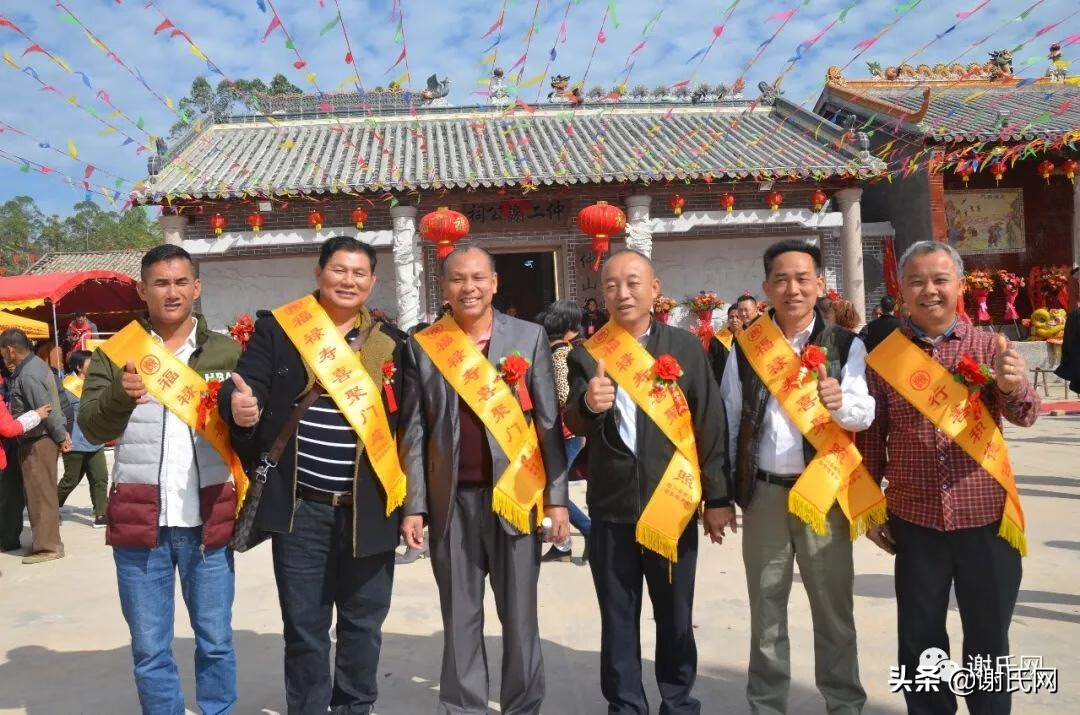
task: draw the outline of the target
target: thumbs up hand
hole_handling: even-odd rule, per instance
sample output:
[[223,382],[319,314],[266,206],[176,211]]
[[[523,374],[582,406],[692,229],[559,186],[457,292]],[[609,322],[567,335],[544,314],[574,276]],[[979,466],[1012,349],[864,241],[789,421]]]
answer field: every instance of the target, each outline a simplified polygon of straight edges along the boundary
[[1011,394],[1021,387],[1024,379],[1025,369],[1025,364],[1023,359],[1015,348],[1011,346],[1003,335],[997,334],[995,341],[995,350],[993,362],[993,367],[997,388],[1004,394]]
[[840,409],[843,404],[843,396],[840,382],[835,378],[829,377],[824,365],[819,365],[817,369],[818,377],[818,394],[822,404],[828,411],[835,411]]
[[146,388],[141,376],[138,373],[133,362],[129,360],[125,364],[121,379],[121,384],[126,395],[138,404],[143,404],[148,400]]
[[257,399],[251,388],[239,373],[233,372],[231,376],[235,388],[231,396],[231,408],[234,425],[245,428],[253,427],[258,422],[260,412]]
[[615,395],[615,386],[612,380],[605,375],[605,367],[604,360],[600,359],[597,363],[596,375],[590,379],[585,397],[586,405],[594,412],[599,413],[607,411],[614,405]]

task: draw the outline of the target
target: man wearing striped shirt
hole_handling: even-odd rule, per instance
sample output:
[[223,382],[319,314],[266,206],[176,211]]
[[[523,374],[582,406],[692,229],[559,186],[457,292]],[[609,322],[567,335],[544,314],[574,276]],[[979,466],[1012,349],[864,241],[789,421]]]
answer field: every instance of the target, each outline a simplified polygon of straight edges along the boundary
[[[231,380],[224,385],[218,403],[224,417],[232,423],[233,445],[249,465],[259,462],[283,432],[296,405],[313,389],[318,396],[303,412],[265,484],[256,519],[257,526],[272,533],[274,567],[284,627],[286,699],[290,715],[318,713],[370,714],[377,696],[377,670],[381,641],[381,626],[390,606],[395,549],[399,541],[400,509],[387,510],[387,495],[364,445],[333,396],[316,379],[286,330],[272,312],[260,312],[250,341]],[[399,377],[405,335],[384,323],[375,323],[365,304],[375,283],[376,254],[370,245],[346,236],[325,241],[315,271],[318,306],[354,351],[379,392],[391,433],[396,434],[401,391]],[[329,631],[335,607],[337,615],[335,664],[331,678]]]

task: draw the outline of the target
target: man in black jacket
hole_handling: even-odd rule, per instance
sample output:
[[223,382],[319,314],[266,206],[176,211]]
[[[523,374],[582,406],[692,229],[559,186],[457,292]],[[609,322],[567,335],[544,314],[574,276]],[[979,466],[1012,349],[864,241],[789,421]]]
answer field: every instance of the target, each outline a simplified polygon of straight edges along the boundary
[[[290,715],[314,713],[370,713],[377,696],[377,669],[381,644],[381,626],[390,606],[394,561],[400,526],[400,508],[386,514],[387,496],[370,461],[366,447],[331,394],[319,384],[275,315],[261,310],[248,346],[219,396],[219,410],[231,424],[233,446],[249,466],[257,463],[280,435],[300,397],[312,389],[321,391],[319,398],[306,409],[265,484],[256,524],[272,534],[274,568],[284,625],[286,698]],[[374,324],[365,303],[375,283],[376,254],[371,246],[346,236],[324,242],[316,274],[318,304],[349,343],[367,332],[356,358],[356,370],[362,365],[378,388],[391,431],[396,433],[399,413],[391,407],[401,399],[401,365],[405,335],[384,323]],[[337,610],[336,658],[332,682],[328,667],[331,646],[329,630],[335,606]]]
[[902,321],[894,314],[896,307],[896,299],[887,295],[880,299],[880,305],[882,312],[881,316],[870,321],[859,334],[865,344],[868,353],[892,333],[896,329],[902,327]]
[[[690,695],[696,677],[697,651],[693,633],[692,614],[698,538],[696,520],[698,503],[686,503],[691,515],[677,542],[677,560],[669,560],[638,543],[636,532],[648,502],[668,491],[658,486],[677,450],[656,420],[641,409],[623,386],[606,375],[604,360],[595,360],[589,349],[597,345],[592,341],[574,349],[568,359],[570,394],[566,404],[566,424],[575,434],[587,437],[589,473],[587,500],[593,524],[590,540],[590,562],[601,613],[601,687],[611,712],[648,714],[649,709],[641,678],[639,619],[643,577],[647,581],[656,624],[656,674],[664,713],[687,715],[700,713],[700,702]],[[626,250],[614,253],[603,268],[602,285],[606,306],[614,324],[641,343],[650,357],[676,360],[682,373],[675,381],[689,411],[699,471],[685,478],[697,480],[704,503],[704,531],[716,544],[722,541],[727,526],[735,531],[735,515],[725,471],[725,422],[719,391],[700,343],[692,334],[652,319],[650,309],[661,288],[650,260],[638,252]]]

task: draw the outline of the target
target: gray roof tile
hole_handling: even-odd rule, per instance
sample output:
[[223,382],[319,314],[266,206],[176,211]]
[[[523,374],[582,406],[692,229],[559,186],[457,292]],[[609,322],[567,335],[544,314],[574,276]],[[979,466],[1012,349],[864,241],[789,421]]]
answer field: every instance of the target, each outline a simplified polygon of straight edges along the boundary
[[861,175],[877,173],[880,165],[840,139],[840,129],[782,99],[772,107],[735,101],[716,105],[630,105],[589,107],[571,112],[566,105],[546,105],[509,115],[494,109],[427,110],[416,115],[267,120],[255,118],[213,125],[183,148],[134,199],[147,203],[188,195],[195,198],[228,197],[268,193],[409,190],[415,189],[501,186],[527,183],[550,184],[713,177]]
[[144,250],[115,250],[113,251],[67,252],[50,252],[45,254],[27,270],[27,274],[39,274],[59,272],[78,272],[90,270],[109,270],[124,274],[136,279],[140,278],[140,266]]

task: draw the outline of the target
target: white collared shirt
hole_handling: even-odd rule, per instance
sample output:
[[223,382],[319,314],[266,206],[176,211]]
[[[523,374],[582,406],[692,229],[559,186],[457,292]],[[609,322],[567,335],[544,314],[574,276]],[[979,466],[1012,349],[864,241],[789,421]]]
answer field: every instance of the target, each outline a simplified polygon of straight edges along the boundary
[[[766,406],[759,445],[758,466],[762,470],[784,475],[800,475],[806,467],[803,449],[803,436],[787,416],[775,398],[770,397]],[[869,393],[865,375],[866,348],[861,339],[854,339],[850,347],[847,361],[841,372],[842,407],[830,413],[835,422],[845,430],[860,431],[867,429],[873,421],[876,403]],[[728,357],[722,380],[721,391],[729,429],[729,454],[735,456],[741,419],[743,397],[737,362],[736,351],[732,350]],[[806,345],[816,323],[816,316],[807,327],[788,341],[798,355]]]
[[[636,424],[638,408],[631,395],[616,384],[615,405],[616,419],[619,435],[628,449],[632,453],[636,453]],[[638,342],[644,346],[651,332],[651,323],[650,328],[642,335],[637,338]]]
[[[164,412],[164,437],[162,447],[161,465],[159,525],[173,527],[196,527],[202,524],[200,505],[198,470],[196,466],[192,431],[184,422],[165,407]],[[196,349],[197,319],[192,315],[193,327],[186,340],[174,354],[182,362],[186,365]],[[162,338],[151,330],[150,335],[160,343],[164,343]]]

